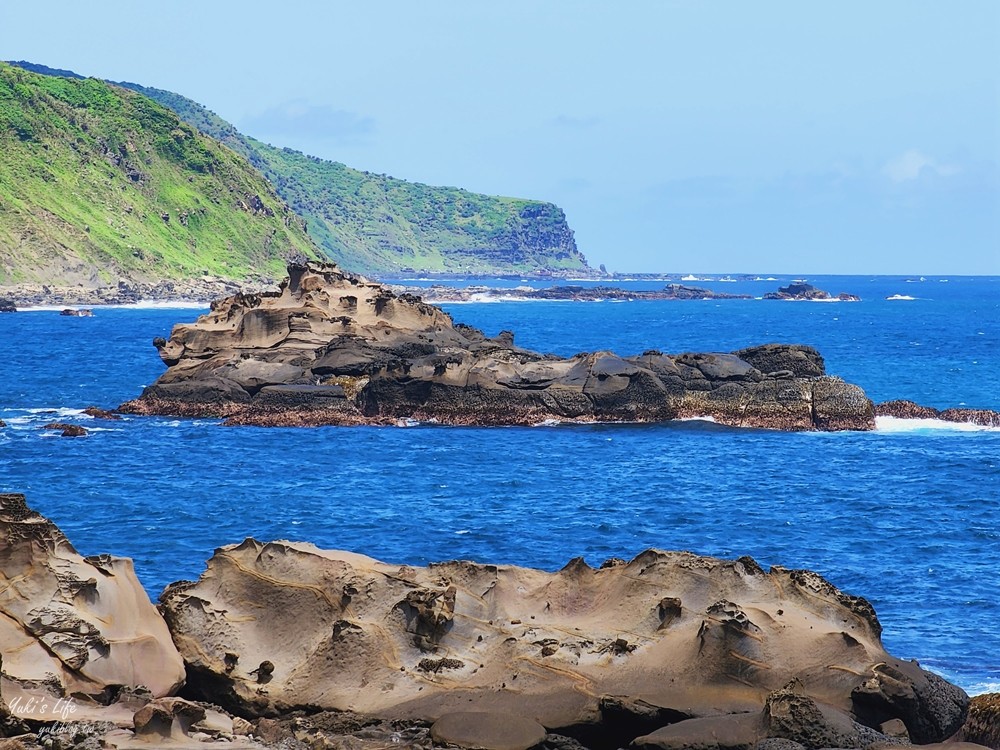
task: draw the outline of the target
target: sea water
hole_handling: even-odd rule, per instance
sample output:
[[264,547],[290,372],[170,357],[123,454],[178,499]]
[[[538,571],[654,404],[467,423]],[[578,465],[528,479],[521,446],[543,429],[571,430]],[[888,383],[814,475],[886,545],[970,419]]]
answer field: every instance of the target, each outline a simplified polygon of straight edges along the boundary
[[[647,548],[682,549],[729,558],[750,554],[762,564],[815,569],[845,591],[871,599],[883,624],[885,645],[895,655],[916,659],[973,692],[1000,690],[1000,433],[965,425],[881,420],[875,433],[792,433],[733,429],[698,421],[667,424],[464,428],[434,426],[323,428],[224,428],[217,421],[135,417],[116,422],[90,419],[79,411],[88,404],[110,407],[136,396],[164,370],[150,341],[198,314],[192,309],[98,308],[93,318],[64,317],[48,310],[0,316],[0,420],[0,491],[25,492],[32,507],[56,521],[83,555],[107,552],[134,558],[138,575],[154,598],[169,581],[197,578],[214,548],[253,536],[261,540],[290,539],[357,551],[391,562],[414,564],[456,558],[557,569],[577,555],[596,566],[609,557],[629,558]],[[491,334],[514,329],[518,345],[565,355],[581,351],[725,351],[773,341],[810,344],[824,353],[829,371],[862,386],[875,401],[904,397],[934,407],[964,406],[1000,409],[1000,278],[811,278],[821,289],[859,293],[863,302],[816,303],[751,300],[628,302],[504,302],[446,305],[455,318]],[[63,439],[38,428],[53,420],[80,423],[92,431],[86,439]],[[698,282],[699,286],[760,296],[777,282]]]

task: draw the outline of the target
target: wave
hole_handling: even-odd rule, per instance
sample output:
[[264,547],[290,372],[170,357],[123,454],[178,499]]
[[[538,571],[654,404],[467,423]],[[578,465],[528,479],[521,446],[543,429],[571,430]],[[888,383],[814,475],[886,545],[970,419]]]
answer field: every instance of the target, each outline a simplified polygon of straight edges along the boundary
[[991,693],[996,693],[1000,692],[1000,681],[983,681],[970,684],[964,689],[970,696],[974,696]]
[[911,301],[915,300],[918,298],[908,295],[893,294],[884,298],[888,301],[902,301],[900,300]]
[[1000,427],[990,427],[967,422],[953,422],[941,419],[927,418],[910,419],[886,416],[876,416],[876,431],[882,433],[920,433],[950,431],[955,432],[1000,432]]
[[83,409],[78,408],[60,407],[45,407],[25,408],[10,407],[0,410],[3,414],[17,414],[28,415],[16,417],[5,418],[6,421],[13,423],[23,423],[34,419],[43,414],[46,418],[53,417],[76,417],[84,419],[93,419],[90,415],[85,414]]

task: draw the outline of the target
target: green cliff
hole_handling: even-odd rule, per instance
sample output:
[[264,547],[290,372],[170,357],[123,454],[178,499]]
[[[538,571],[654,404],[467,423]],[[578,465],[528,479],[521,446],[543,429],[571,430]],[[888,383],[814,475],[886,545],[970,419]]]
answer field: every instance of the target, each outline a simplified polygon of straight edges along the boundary
[[140,94],[93,79],[46,76],[0,62],[0,284],[32,282],[66,285],[103,286],[124,279],[143,281],[192,278],[208,274],[235,279],[283,275],[285,257],[303,255],[314,258],[321,254],[304,229],[303,220],[290,210],[265,179],[243,157],[202,134],[169,109]]
[[236,128],[200,104],[172,92],[125,82],[116,84],[135,90],[170,108],[191,125],[244,155],[271,181],[280,196],[307,221],[310,234],[341,266],[354,271],[382,276],[413,272],[422,273],[485,275],[546,274],[570,275],[591,272],[586,260],[578,250],[562,209],[550,203],[478,194],[457,188],[430,186],[363,171],[288,149],[276,148],[240,133]]

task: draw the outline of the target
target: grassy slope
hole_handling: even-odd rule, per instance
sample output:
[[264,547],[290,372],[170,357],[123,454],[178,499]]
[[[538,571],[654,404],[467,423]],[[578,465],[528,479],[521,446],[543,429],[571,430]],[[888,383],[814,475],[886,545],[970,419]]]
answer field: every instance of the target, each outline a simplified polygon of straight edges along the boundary
[[265,179],[239,155],[204,136],[165,107],[141,95],[97,80],[44,76],[0,63],[0,284],[28,281],[97,284],[112,282],[121,277],[145,280],[199,276],[205,273],[233,278],[282,275],[285,257],[293,254],[318,255],[317,247],[305,233],[301,219],[289,210]]
[[562,210],[550,203],[478,194],[456,188],[429,186],[353,169],[340,163],[319,159],[288,149],[279,149],[241,134],[232,125],[198,103],[174,93],[130,83],[120,83],[171,108],[188,123],[246,156],[275,186],[279,194],[308,222],[310,234],[329,254],[347,268],[365,273],[388,274],[404,271],[463,273],[520,273],[588,271],[584,256],[578,252]]

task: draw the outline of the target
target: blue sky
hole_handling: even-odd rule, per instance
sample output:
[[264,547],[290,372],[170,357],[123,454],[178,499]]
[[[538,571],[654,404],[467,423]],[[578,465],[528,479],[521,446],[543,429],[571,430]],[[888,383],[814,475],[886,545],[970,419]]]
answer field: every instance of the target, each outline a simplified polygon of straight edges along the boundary
[[584,254],[614,270],[816,273],[1000,274],[1000,4],[992,0],[810,3],[796,2],[494,2],[171,2],[3,3],[0,9],[0,55],[176,91],[202,103],[253,136],[361,168],[416,181],[553,201],[564,208]]

